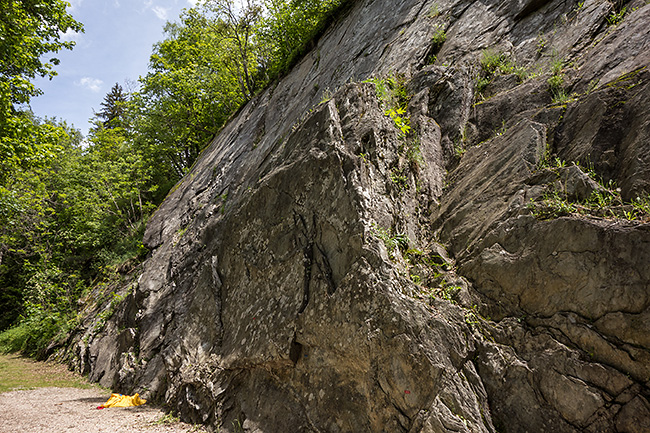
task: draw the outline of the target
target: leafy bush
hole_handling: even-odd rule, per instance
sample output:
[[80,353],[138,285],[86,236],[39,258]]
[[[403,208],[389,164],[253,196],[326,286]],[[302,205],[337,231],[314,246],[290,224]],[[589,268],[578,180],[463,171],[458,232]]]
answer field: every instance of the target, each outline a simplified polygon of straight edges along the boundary
[[351,2],[350,0],[304,0],[297,2],[290,0],[265,0],[264,5],[268,13],[260,22],[256,30],[256,36],[259,40],[263,56],[260,62],[265,68],[264,72],[271,80],[286,73],[313,45],[315,40],[322,34],[327,27]]
[[0,332],[11,326],[19,317],[23,302],[23,294],[21,290],[13,287],[4,287],[0,289],[0,309],[3,313],[0,316]]
[[7,353],[21,352],[24,355],[44,359],[47,355],[47,348],[53,340],[64,339],[67,335],[77,324],[76,317],[70,314],[67,314],[45,310],[39,305],[28,305],[27,310],[27,314],[19,324],[0,333],[0,351]]

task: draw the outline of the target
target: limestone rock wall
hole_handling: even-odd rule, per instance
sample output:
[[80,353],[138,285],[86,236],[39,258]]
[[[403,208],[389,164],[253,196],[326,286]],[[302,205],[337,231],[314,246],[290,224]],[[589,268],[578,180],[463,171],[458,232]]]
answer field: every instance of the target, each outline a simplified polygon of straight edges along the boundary
[[[650,6],[641,1],[614,4],[604,1],[469,1],[358,0],[287,77],[256,97],[230,122],[149,221],[144,241],[153,250],[135,284],[123,287],[119,301],[96,306],[69,347],[74,366],[102,384],[124,392],[137,391],[179,413],[184,420],[207,424],[220,431],[270,432],[650,432],[650,321],[650,227],[642,217],[632,220],[620,217],[631,210],[630,200],[650,194],[650,88]],[[566,211],[542,218],[539,209],[549,191],[561,191],[566,201],[581,202],[615,182],[622,195],[618,213]],[[407,140],[377,99],[376,86],[364,79],[403,75],[410,97],[407,113],[414,134]],[[488,77],[481,70],[480,61],[488,49],[517,66]],[[548,81],[560,74],[565,98],[558,99]],[[623,21],[614,24],[612,17],[626,7]],[[417,143],[419,157],[407,151]],[[444,31],[444,43],[433,37]]]

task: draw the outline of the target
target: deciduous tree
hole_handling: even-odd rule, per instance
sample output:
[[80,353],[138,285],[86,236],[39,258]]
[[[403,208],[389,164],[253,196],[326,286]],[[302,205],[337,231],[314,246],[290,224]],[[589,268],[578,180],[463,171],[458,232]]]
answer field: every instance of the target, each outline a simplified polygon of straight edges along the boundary
[[63,49],[71,49],[75,42],[62,40],[66,32],[83,32],[83,25],[75,20],[66,10],[68,3],[61,0],[0,0],[0,185],[17,166],[28,166],[42,161],[53,154],[51,147],[56,140],[50,140],[48,129],[41,131],[31,122],[32,117],[21,107],[29,102],[32,97],[41,93],[31,81],[38,76],[52,78],[56,73],[53,68],[60,61],[55,57],[47,58],[48,54],[58,52]]

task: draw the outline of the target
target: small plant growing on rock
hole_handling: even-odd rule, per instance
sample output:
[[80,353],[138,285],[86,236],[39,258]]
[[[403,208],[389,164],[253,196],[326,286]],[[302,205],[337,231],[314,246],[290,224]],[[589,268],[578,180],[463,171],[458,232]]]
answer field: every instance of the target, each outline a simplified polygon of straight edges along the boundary
[[404,169],[401,170],[396,168],[391,170],[390,177],[391,180],[395,185],[398,191],[401,192],[409,189],[408,177]]
[[189,227],[189,225],[178,229],[173,238],[173,246],[176,246],[180,241],[188,229]]
[[369,162],[369,155],[365,153],[360,153],[358,156],[360,157],[364,164],[368,164]]
[[564,84],[565,75],[564,74],[564,69],[565,63],[563,59],[559,58],[554,58],[550,64],[551,76],[547,81],[552,97],[552,102],[558,104],[563,104],[567,102],[571,99],[571,95],[566,90]]
[[507,128],[506,121],[502,119],[502,123],[501,128],[497,129],[494,130],[494,137],[502,136],[503,135],[507,132]]
[[406,81],[403,75],[396,74],[381,78],[374,77],[364,81],[365,82],[374,84],[377,96],[383,109],[387,110],[392,109],[405,109],[410,98],[406,86]]
[[479,61],[480,71],[476,79],[476,95],[482,98],[483,94],[487,87],[493,80],[495,76],[502,75],[508,75],[513,74],[517,76],[519,82],[523,82],[531,75],[528,69],[515,63],[507,53],[489,49],[482,51]]
[[479,327],[481,323],[480,321],[480,317],[478,313],[478,309],[476,305],[472,305],[474,306],[472,308],[465,311],[464,318],[465,322],[473,328]]
[[650,215],[650,196],[645,196],[641,197],[637,196],[631,203],[634,209],[638,212],[646,215]]
[[616,205],[621,205],[620,194],[616,190],[612,191],[607,189],[602,190],[595,190],[588,199],[587,204],[598,209],[602,209]]
[[[382,79],[376,78],[372,78],[366,81],[375,84],[376,93],[381,106],[384,110],[384,114],[392,120],[395,126],[399,131],[398,135],[401,143],[399,151],[411,164],[412,168],[416,168],[423,161],[420,149],[420,142],[417,136],[412,131],[410,119],[405,112],[410,98],[404,77],[399,75],[395,75]],[[408,178],[404,169],[394,169],[391,173],[391,180],[398,185],[400,191],[408,188]]]
[[482,95],[486,89],[489,84],[491,83],[492,79],[491,77],[481,77],[477,80],[475,88],[477,96],[478,95]]
[[244,431],[244,430],[241,423],[239,419],[236,419],[236,420],[232,422],[232,425],[235,433],[243,433]]
[[546,39],[543,34],[539,34],[537,40],[536,47],[537,45],[537,54],[540,55],[543,53],[546,48],[547,43]]
[[392,119],[396,126],[401,132],[402,138],[407,136],[411,129],[410,124],[410,119],[405,115],[406,111],[404,108],[391,108],[387,110],[384,113]]
[[552,95],[552,99],[553,103],[565,103],[569,98],[568,94],[564,88],[564,77],[561,75],[552,75],[548,80],[548,84]]
[[405,154],[407,159],[411,164],[413,168],[424,162],[424,160],[420,148],[420,140],[418,136],[414,136],[407,139],[405,147]]
[[427,16],[430,18],[435,18],[442,14],[437,3],[434,3],[430,8]]
[[495,75],[498,71],[503,72],[508,70],[508,63],[509,63],[507,55],[504,53],[488,49],[489,50],[485,50],[481,53],[481,57],[479,61],[479,65],[484,72],[489,75]]
[[445,41],[447,36],[444,27],[438,26],[433,34],[431,42],[432,42],[431,51],[437,53],[441,48]]
[[[563,216],[587,216],[601,218],[646,222],[650,220],[650,196],[637,197],[629,202],[624,202],[621,196],[621,190],[612,179],[605,183],[593,170],[585,171],[591,179],[596,179],[600,187],[594,190],[588,198],[580,200],[570,199],[561,186],[559,191],[557,182],[548,185],[545,193],[536,200],[531,199],[527,206],[533,215],[539,219],[551,219]],[[565,162],[556,158],[554,167],[547,163],[545,168],[553,170],[565,167]]]
[[410,242],[409,238],[404,234],[392,234],[392,230],[386,229],[375,224],[372,224],[372,234],[383,242],[389,254],[389,256],[392,260],[394,257],[394,253],[398,250],[402,250],[406,251]]
[[569,215],[577,212],[578,210],[574,203],[569,202],[566,196],[555,190],[551,192],[547,192],[542,196],[542,200],[539,205],[533,200],[529,201],[528,208],[536,218],[543,220],[556,218]]
[[501,53],[488,49],[481,52],[481,56],[479,60],[479,64],[480,68],[484,75],[488,77],[492,77],[496,72],[500,63],[502,58]]
[[453,304],[457,303],[456,302],[456,297],[460,292],[462,288],[459,286],[451,284],[444,280],[440,283],[440,287],[435,291],[435,295],[440,298],[448,301]]
[[626,13],[627,9],[627,7],[623,7],[619,12],[613,11],[610,14],[607,18],[607,22],[609,26],[615,26],[621,23]]
[[171,412],[160,417],[159,419],[152,421],[152,425],[167,425],[174,424],[180,422],[180,418],[176,416],[174,416]]
[[454,155],[459,159],[465,154],[466,150],[464,144],[466,140],[465,141],[464,133],[463,136],[458,137],[453,141]]
[[321,105],[328,102],[332,99],[333,95],[330,89],[328,88],[327,88],[323,91],[321,101],[320,100],[319,105]]
[[595,79],[590,81],[589,86],[586,92],[586,94],[589,94],[594,91],[598,87],[599,81],[598,79]]

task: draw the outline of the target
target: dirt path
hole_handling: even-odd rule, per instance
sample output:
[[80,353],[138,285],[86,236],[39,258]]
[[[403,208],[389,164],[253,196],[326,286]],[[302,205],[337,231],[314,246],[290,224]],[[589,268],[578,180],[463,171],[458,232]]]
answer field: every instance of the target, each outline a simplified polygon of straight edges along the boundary
[[29,432],[51,432],[82,433],[94,432],[119,433],[161,433],[198,432],[203,430],[171,419],[160,410],[146,405],[138,407],[124,408],[108,408],[100,410],[95,409],[110,397],[105,391],[94,389],[57,388],[38,388],[40,389],[13,391],[0,394],[0,433]]
[[[82,378],[75,377],[61,366],[43,363],[38,363],[15,356],[1,355],[0,360],[0,389],[8,389],[20,387],[38,387],[34,389],[21,389],[0,393],[0,433],[13,433],[17,432],[32,433],[50,432],[62,433],[163,433],[206,432],[201,428],[182,423],[158,409],[145,404],[138,407],[96,409],[110,397],[110,391],[85,383]],[[49,385],[58,381],[62,376],[67,376],[71,379],[55,387]],[[84,385],[85,389],[77,388]]]

